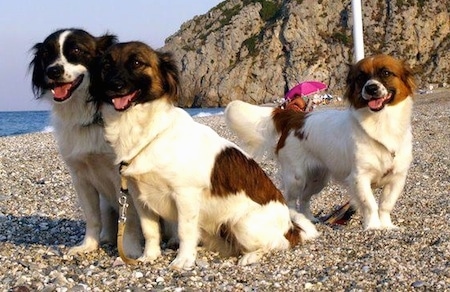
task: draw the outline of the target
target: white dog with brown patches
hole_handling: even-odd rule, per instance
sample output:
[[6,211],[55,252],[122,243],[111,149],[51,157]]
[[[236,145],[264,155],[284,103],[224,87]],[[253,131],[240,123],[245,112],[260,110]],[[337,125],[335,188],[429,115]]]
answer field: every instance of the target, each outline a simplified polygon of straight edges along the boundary
[[146,242],[142,261],[150,261],[161,255],[158,216],[178,223],[180,245],[177,257],[171,264],[172,269],[189,269],[195,264],[197,243],[201,242],[206,246],[226,253],[243,254],[238,263],[245,265],[256,262],[265,253],[271,250],[284,250],[296,244],[302,239],[310,239],[317,235],[314,225],[304,217],[296,223],[291,221],[289,210],[281,193],[257,164],[232,143],[222,138],[210,128],[196,122],[183,110],[174,106],[178,96],[178,71],[170,54],[156,52],[140,41],[113,45],[101,59],[99,70],[93,77],[91,91],[97,102],[102,103],[101,109],[104,116],[106,137],[116,152],[118,162],[126,163],[122,175],[128,180],[129,188],[139,214]]
[[[407,174],[412,158],[412,135],[410,123],[413,103],[412,96],[415,86],[412,71],[405,63],[386,55],[376,55],[362,60],[352,66],[347,78],[347,89],[345,95],[351,106],[345,110],[326,110],[307,113],[256,106],[240,101],[234,101],[229,104],[225,112],[227,124],[243,142],[252,154],[258,154],[267,150],[276,156],[280,164],[282,178],[289,207],[294,208],[314,220],[310,210],[310,198],[321,191],[331,177],[347,185],[352,199],[362,213],[364,229],[390,229],[395,227],[391,220],[391,212],[404,187]],[[371,189],[383,187],[378,205]]]

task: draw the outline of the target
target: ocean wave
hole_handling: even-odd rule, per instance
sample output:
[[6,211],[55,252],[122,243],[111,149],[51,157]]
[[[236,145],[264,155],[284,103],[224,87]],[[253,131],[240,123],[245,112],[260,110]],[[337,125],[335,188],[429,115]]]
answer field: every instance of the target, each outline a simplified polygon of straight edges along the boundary
[[40,132],[45,133],[50,133],[54,131],[54,127],[52,126],[47,126]]
[[205,117],[217,115],[223,115],[224,113],[224,108],[184,108],[184,110],[188,112],[192,117]]
[[193,115],[193,117],[206,117],[219,115],[223,115],[224,114],[223,110],[222,112],[213,113],[207,112],[201,112],[197,114]]

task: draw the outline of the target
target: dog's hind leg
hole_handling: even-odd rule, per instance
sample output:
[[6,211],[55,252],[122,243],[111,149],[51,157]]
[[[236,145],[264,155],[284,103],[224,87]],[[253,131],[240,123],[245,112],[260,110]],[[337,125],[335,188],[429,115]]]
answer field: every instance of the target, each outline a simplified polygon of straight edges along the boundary
[[288,205],[290,209],[293,209],[303,214],[310,220],[314,222],[319,222],[312,213],[310,207],[310,201],[312,196],[320,192],[328,182],[329,178],[328,172],[323,169],[315,168],[315,169],[308,171],[304,174],[300,175],[292,173],[287,173],[283,175],[283,179],[285,187],[285,194]]
[[239,259],[238,264],[242,266],[247,265],[248,265],[259,262],[263,255],[267,253],[267,251],[263,250],[255,250],[257,251],[247,252],[249,253],[244,253],[242,257]]
[[[271,202],[266,204],[249,208],[246,214],[243,214],[230,228],[232,236],[236,243],[235,246],[239,247],[242,256],[239,260],[239,265],[248,265],[258,262],[262,256],[272,250],[286,250],[292,245],[286,236],[293,227],[289,210],[286,205],[280,202]],[[296,229],[297,235],[291,235],[301,237]],[[311,227],[315,230],[315,226]]]
[[308,218],[312,221],[318,222],[318,219],[314,217],[314,216],[311,212],[310,205],[311,197],[317,194],[325,187],[329,180],[329,174],[325,169],[315,168],[309,170],[306,176],[304,185],[303,190],[300,190],[298,201],[297,203],[299,212],[303,213]]

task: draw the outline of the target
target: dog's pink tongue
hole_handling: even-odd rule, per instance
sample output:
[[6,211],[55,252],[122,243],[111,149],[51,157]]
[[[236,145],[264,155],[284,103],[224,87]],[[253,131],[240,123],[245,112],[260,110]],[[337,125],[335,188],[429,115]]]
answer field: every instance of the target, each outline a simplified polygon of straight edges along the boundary
[[371,99],[368,103],[369,108],[373,110],[379,110],[383,108],[386,101],[387,101],[391,98],[391,94],[390,93],[385,96],[381,97],[382,98]]
[[374,110],[379,109],[383,104],[384,99],[383,98],[380,98],[376,99],[371,99],[368,103],[369,108],[373,109]]
[[73,85],[70,83],[64,83],[66,84],[59,85],[54,87],[52,91],[53,95],[54,95],[54,99],[61,100],[65,99],[68,95],[71,87]]
[[131,103],[136,95],[137,92],[136,91],[132,93],[131,94],[119,97],[113,98],[112,101],[115,109],[118,110],[123,110],[129,107]]

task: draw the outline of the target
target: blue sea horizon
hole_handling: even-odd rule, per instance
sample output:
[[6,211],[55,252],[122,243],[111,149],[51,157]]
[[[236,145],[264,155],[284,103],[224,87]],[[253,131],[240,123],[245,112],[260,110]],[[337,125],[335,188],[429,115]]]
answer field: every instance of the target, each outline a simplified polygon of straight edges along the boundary
[[[42,132],[52,132],[53,128],[51,125],[50,117],[51,111],[0,111],[0,137],[20,135],[24,134]],[[183,108],[193,117],[203,117],[223,114],[225,108]]]

